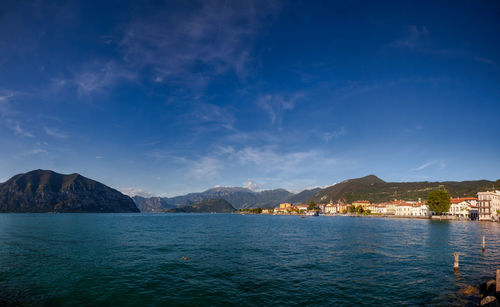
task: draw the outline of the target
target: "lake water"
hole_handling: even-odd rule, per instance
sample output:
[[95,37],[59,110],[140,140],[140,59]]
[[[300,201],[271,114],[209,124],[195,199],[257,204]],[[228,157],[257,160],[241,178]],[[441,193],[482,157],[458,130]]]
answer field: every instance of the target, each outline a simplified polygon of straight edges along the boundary
[[[465,284],[476,284],[485,278],[494,276],[494,269],[500,268],[500,224],[471,222],[444,222],[424,220],[339,217],[312,217],[216,214],[0,214],[0,304],[136,306],[141,305],[304,305],[351,305],[355,304],[386,305],[461,305],[467,302],[456,293]],[[453,254],[461,251],[459,273],[453,272]],[[481,253],[481,240],[485,233],[487,250]]]

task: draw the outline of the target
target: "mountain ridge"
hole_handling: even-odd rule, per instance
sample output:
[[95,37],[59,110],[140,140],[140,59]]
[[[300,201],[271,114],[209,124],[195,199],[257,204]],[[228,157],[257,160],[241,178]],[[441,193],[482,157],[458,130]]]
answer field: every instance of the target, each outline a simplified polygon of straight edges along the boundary
[[207,199],[195,204],[185,206],[176,208],[169,209],[164,212],[168,213],[230,213],[236,211],[236,210],[230,203],[223,199]]
[[94,180],[85,177],[76,173],[65,175],[49,170],[38,169],[29,172],[15,175],[0,185],[0,212],[100,212],[104,213],[119,212],[139,212],[139,211],[132,199],[118,191]]
[[226,200],[230,203],[237,209],[242,209],[260,207],[273,207],[284,202],[291,202],[298,203],[306,201],[313,193],[303,193],[310,190],[305,190],[299,193],[295,194],[284,189],[277,189],[260,191],[256,192],[246,188],[240,187],[215,187],[202,192],[190,193],[183,195],[172,197],[161,197],[157,200],[152,198],[146,198],[139,196],[134,196],[133,199],[141,210],[141,212],[156,212],[168,209],[174,207],[180,207],[193,204],[207,199],[218,198]]
[[349,179],[337,184],[328,187],[313,195],[308,201],[314,201],[320,203],[331,202],[340,202],[349,203],[358,200],[367,200],[371,202],[379,202],[390,201],[396,199],[402,199],[411,200],[426,199],[429,192],[435,189],[444,188],[449,192],[452,197],[476,196],[477,192],[490,189],[493,185],[500,189],[500,180],[495,181],[481,180],[431,182],[427,181],[415,182],[386,182],[374,175],[371,175],[359,178]]

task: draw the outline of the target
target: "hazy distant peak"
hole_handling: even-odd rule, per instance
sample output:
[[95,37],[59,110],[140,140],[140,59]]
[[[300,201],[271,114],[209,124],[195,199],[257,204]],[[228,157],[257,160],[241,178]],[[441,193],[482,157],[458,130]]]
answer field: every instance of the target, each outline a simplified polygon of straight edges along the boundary
[[236,192],[240,191],[245,192],[254,192],[251,190],[246,188],[240,187],[235,187],[229,186],[227,187],[217,186],[215,187],[207,190],[203,193],[212,192]]

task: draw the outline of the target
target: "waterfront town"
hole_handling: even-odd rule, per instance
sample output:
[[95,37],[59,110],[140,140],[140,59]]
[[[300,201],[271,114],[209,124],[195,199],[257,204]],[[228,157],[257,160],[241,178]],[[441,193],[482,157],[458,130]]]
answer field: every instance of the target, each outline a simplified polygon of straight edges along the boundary
[[259,209],[259,213],[265,214],[308,215],[336,215],[343,214],[348,215],[357,214],[387,216],[401,217],[420,218],[454,219],[465,220],[494,221],[500,221],[500,190],[478,192],[476,197],[468,197],[450,198],[450,203],[449,210],[439,215],[432,211],[426,203],[420,199],[416,201],[402,200],[395,200],[387,202],[377,203],[372,203],[366,200],[360,200],[349,203],[335,203],[331,201],[325,204],[303,204],[281,203],[279,207]]

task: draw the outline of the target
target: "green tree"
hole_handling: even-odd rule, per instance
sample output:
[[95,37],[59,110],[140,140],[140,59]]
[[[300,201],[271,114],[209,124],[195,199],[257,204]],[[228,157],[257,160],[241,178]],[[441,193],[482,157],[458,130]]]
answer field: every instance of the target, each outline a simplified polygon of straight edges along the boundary
[[430,210],[435,212],[439,215],[444,212],[448,211],[450,207],[450,196],[448,192],[444,190],[435,190],[431,192],[430,192],[427,199],[427,206],[428,204]]
[[319,209],[315,202],[314,201],[310,201],[308,208],[308,210],[315,210]]

